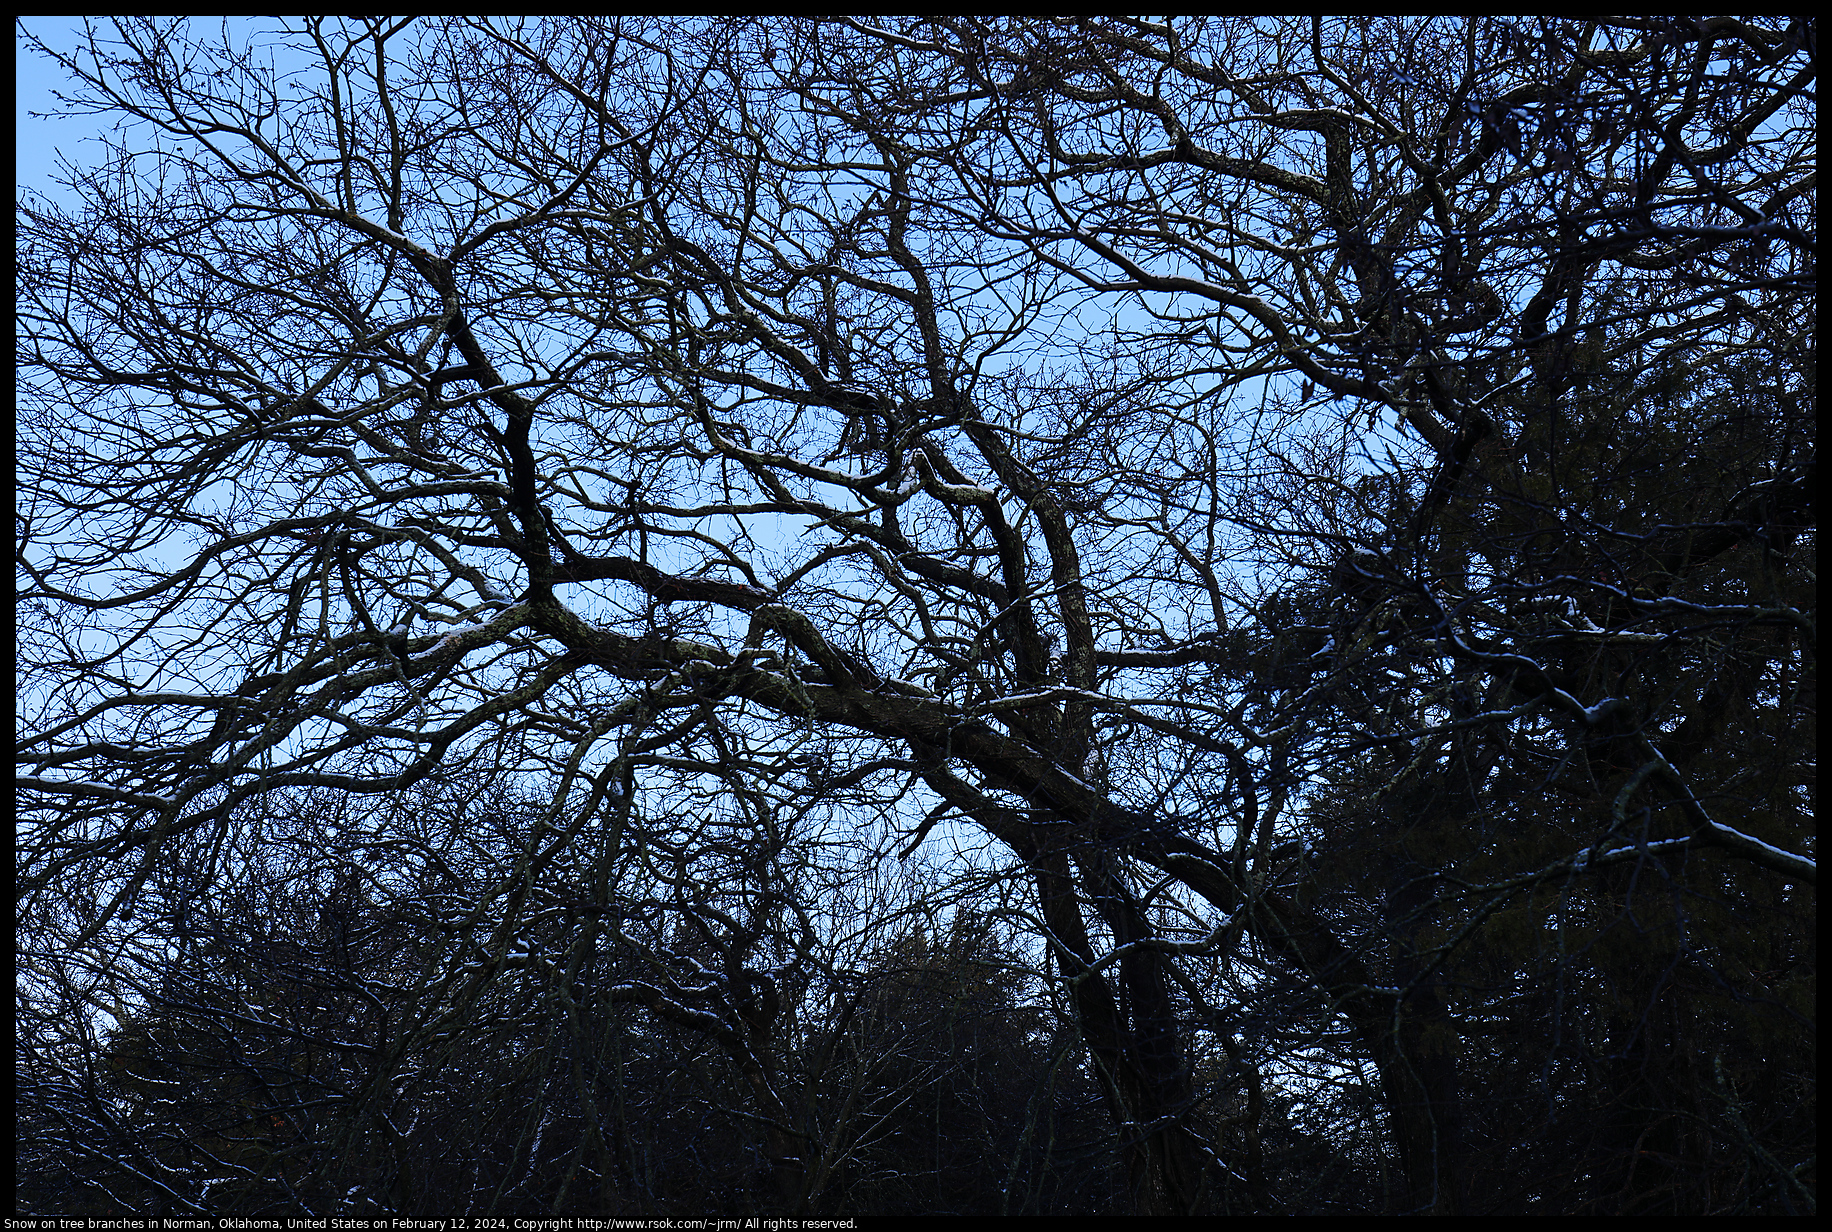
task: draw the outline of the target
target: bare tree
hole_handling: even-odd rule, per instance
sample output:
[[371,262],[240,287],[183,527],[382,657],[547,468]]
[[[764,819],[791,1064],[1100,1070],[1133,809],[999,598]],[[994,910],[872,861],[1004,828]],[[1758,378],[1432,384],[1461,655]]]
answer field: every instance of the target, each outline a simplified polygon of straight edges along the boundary
[[[779,1030],[785,972],[844,968],[827,900],[878,857],[977,834],[1006,891],[1100,1086],[1138,1211],[1299,1210],[1304,1151],[1389,1152],[1403,1181],[1364,1210],[1781,1210],[1810,1201],[1811,1095],[1738,1067],[1737,1045],[1780,1033],[1786,1074],[1810,1073],[1812,597],[1813,24],[1772,20],[1087,20],[310,20],[242,48],[175,21],[125,21],[70,60],[70,104],[123,120],[100,165],[70,171],[80,214],[28,198],[20,212],[22,895],[32,961],[112,996],[107,948],[146,933],[134,913],[168,866],[198,869],[204,895],[262,863],[264,802],[302,791],[377,800],[362,846],[381,867],[395,833],[475,899],[429,912],[413,1020],[434,1034],[534,982],[552,992],[605,1209],[627,1209],[584,1005],[641,1006],[726,1058],[781,1205],[818,1205],[834,1138],[795,1096]],[[483,800],[538,802],[462,860]],[[1536,1106],[1549,1127],[1520,1186],[1512,1124]],[[1663,972],[1602,996],[1620,944]],[[1686,971],[1756,1009],[1706,1009]]]

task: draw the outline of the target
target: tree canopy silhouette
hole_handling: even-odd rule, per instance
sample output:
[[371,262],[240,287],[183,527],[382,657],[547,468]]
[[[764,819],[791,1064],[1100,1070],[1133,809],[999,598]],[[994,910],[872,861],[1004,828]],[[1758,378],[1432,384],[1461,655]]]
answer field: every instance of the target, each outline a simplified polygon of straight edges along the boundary
[[172,18],[121,19],[66,56],[64,106],[115,121],[98,158],[65,168],[80,205],[18,203],[21,1201],[72,1210],[657,1213],[686,1209],[700,1175],[732,1206],[771,1212],[1133,1210],[1151,1213],[1797,1213],[1813,1209],[1815,28],[1790,18],[779,18],[311,18],[249,33]]

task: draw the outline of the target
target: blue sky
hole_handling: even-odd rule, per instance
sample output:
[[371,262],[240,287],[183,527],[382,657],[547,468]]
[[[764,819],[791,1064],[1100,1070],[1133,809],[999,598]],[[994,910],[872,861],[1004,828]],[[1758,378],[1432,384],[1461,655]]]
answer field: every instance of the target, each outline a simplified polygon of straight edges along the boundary
[[[63,70],[27,45],[26,35],[34,36],[57,50],[71,50],[83,43],[82,17],[39,15],[15,21],[16,100],[16,187],[30,187],[53,196],[59,195],[51,183],[59,153],[81,162],[93,161],[100,152],[94,144],[84,144],[114,121],[102,117],[84,116],[49,118],[43,115],[59,106],[52,92],[68,85],[70,79]],[[105,43],[114,36],[106,18],[93,18]],[[244,26],[258,19],[230,18],[231,26]],[[223,19],[209,18],[210,30],[214,31]]]
[[80,159],[85,153],[79,142],[97,131],[95,120],[89,117],[50,119],[32,117],[28,112],[47,112],[57,105],[51,93],[69,80],[61,70],[25,45],[24,31],[60,48],[75,46],[78,38],[78,24],[73,18],[40,16],[21,20],[16,26],[16,186],[48,191],[58,151]]

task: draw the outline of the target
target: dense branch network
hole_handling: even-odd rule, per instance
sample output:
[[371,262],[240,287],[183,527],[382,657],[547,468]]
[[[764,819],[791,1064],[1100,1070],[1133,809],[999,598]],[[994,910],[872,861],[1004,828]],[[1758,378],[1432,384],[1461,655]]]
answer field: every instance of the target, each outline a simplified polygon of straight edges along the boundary
[[[1720,1159],[1735,1103],[1669,1066],[1694,1019],[1734,1042],[1774,1028],[1685,1002],[1695,971],[1748,1001],[1771,974],[1791,1015],[1808,964],[1792,921],[1745,945],[1734,921],[1796,919],[1817,878],[1811,824],[1814,595],[1812,23],[1762,19],[938,19],[309,19],[277,36],[299,64],[295,89],[180,21],[126,21],[66,68],[72,104],[125,118],[98,168],[72,173],[89,206],[21,202],[21,893],[41,988],[115,1003],[150,1057],[261,977],[389,1023],[359,1045],[319,1022],[298,1031],[372,1067],[287,1060],[287,1118],[335,1106],[342,1147],[243,1169],[303,1194],[355,1160],[407,1193],[410,1153],[382,1127],[401,1067],[515,1021],[573,1092],[581,1157],[635,1185],[599,1070],[612,1026],[636,1009],[736,1075],[717,1099],[754,1133],[772,1204],[806,1214],[870,1171],[871,1132],[844,1130],[822,1083],[887,993],[849,960],[843,898],[887,956],[940,946],[934,906],[870,890],[886,852],[947,863],[954,914],[1023,924],[1001,963],[1043,991],[1108,1113],[1126,1204],[1152,1213],[1300,1210],[1293,1164],[1328,1136],[1346,1175],[1393,1152],[1392,1211],[1512,1210],[1501,1125],[1533,1121],[1591,1171],[1538,1189],[1656,1210],[1641,1134],[1674,1160]],[[292,918],[325,897],[295,961],[232,935],[263,914]],[[263,864],[264,906],[206,906],[229,869]],[[195,963],[201,994],[157,991],[160,946]],[[1516,1096],[1543,1075],[1570,1072],[1579,1095]],[[1300,1130],[1306,1092],[1326,1092],[1328,1133]],[[1720,1125],[1704,1146],[1668,1126]]]

